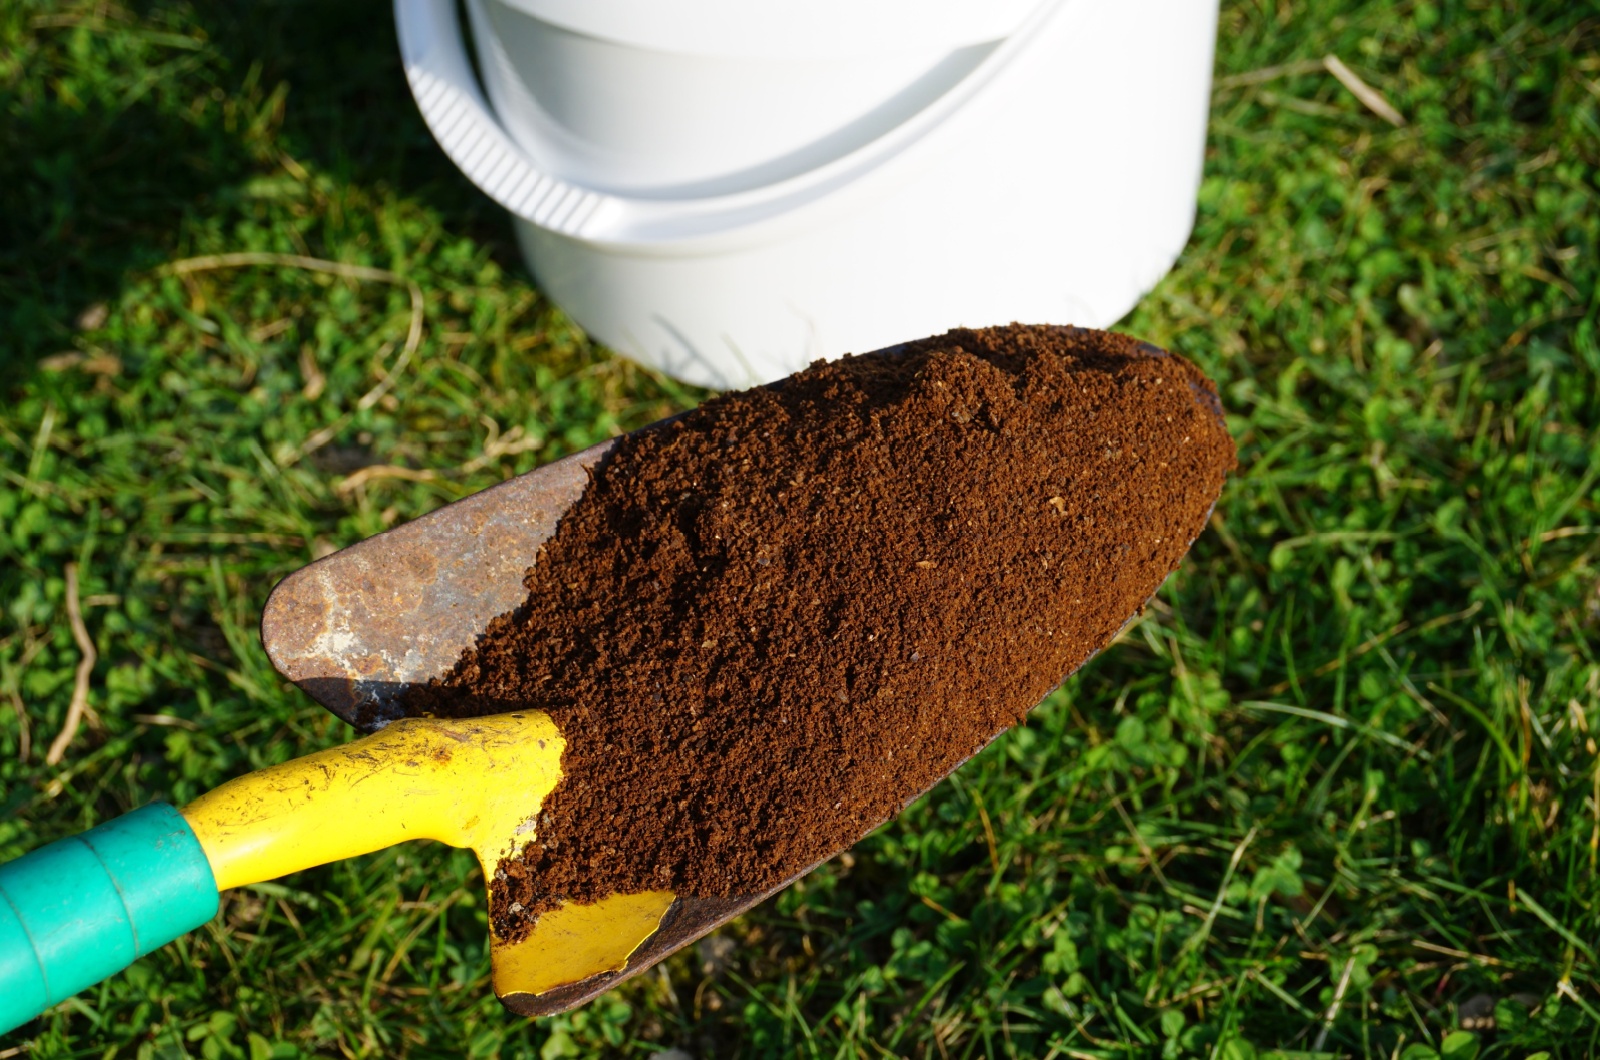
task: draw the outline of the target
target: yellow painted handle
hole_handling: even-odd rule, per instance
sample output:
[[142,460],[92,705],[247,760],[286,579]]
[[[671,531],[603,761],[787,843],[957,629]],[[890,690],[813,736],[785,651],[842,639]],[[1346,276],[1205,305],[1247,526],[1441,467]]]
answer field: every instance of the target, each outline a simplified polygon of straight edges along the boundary
[[431,839],[475,850],[489,878],[499,859],[528,838],[542,801],[559,781],[563,738],[545,713],[531,711],[466,720],[416,719],[401,720],[366,738],[232,780],[182,809],[209,860],[220,890],[273,879],[291,872],[374,851],[411,839]]
[[[360,740],[235,779],[194,801],[182,810],[212,868],[218,891],[259,882],[415,839],[431,839],[475,851],[488,884],[500,859],[532,839],[539,808],[560,779],[564,739],[545,713],[531,711],[468,720],[406,719]],[[565,904],[542,915],[527,936],[513,942],[492,935],[493,983],[498,995],[536,994],[601,973],[625,969],[631,954],[654,932],[676,896],[669,891],[614,895],[590,905]]]

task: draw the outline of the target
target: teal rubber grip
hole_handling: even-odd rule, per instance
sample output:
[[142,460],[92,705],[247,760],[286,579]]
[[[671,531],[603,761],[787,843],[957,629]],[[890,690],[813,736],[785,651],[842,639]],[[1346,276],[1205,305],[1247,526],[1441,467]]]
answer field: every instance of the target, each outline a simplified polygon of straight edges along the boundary
[[55,842],[0,867],[0,1033],[15,1028],[55,1004],[127,967],[140,957],[210,920],[218,910],[219,896],[211,867],[191,827],[174,807],[156,803],[103,824],[83,834]]

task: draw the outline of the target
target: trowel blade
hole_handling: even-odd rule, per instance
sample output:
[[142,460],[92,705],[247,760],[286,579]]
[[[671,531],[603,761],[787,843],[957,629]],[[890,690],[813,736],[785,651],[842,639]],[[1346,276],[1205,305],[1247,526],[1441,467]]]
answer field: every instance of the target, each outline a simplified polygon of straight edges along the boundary
[[[583,495],[591,472],[613,447],[608,441],[462,500],[313,563],[282,581],[268,600],[262,623],[263,642],[276,668],[314,698],[351,723],[370,731],[405,715],[399,702],[405,690],[447,673],[493,618],[515,610],[527,600],[523,577],[565,512]],[[534,993],[508,993],[500,999],[516,1013],[532,1016],[552,1015],[578,1006],[746,911],[817,867],[812,864],[763,894],[716,899],[677,896],[660,920],[658,928],[629,955],[625,967]],[[484,714],[539,706],[525,703],[483,703]],[[943,779],[935,778],[921,791],[905,791],[900,810]],[[1223,413],[1212,396],[1206,405],[1220,419]],[[877,353],[891,355],[904,347],[889,347]]]

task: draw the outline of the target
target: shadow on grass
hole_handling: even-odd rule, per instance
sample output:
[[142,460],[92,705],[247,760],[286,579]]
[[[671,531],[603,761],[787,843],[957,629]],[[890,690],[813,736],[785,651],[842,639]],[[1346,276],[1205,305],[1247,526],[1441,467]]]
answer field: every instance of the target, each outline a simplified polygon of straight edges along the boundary
[[151,269],[183,252],[187,228],[250,217],[248,181],[292,178],[297,168],[361,188],[385,186],[446,218],[450,229],[487,245],[503,266],[517,269],[518,254],[503,215],[464,180],[437,148],[416,111],[400,65],[390,6],[382,0],[332,4],[298,0],[238,0],[200,5],[141,2],[122,8],[28,0],[0,14],[0,52],[13,55],[9,68],[0,64],[0,106],[8,141],[0,160],[0,387],[15,382],[44,357],[72,347],[75,332],[95,324],[96,306],[115,297],[130,273]]

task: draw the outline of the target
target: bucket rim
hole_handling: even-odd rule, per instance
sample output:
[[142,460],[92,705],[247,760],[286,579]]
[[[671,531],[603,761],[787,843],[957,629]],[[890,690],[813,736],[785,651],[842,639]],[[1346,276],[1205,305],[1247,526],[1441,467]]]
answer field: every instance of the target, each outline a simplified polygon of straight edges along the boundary
[[575,0],[492,0],[497,3],[571,32],[623,45],[662,52],[750,59],[819,59],[863,57],[889,52],[951,49],[1000,40],[1018,31],[1042,0],[818,0]]
[[513,142],[485,97],[468,57],[456,0],[393,0],[404,71],[425,123],[447,155],[473,184],[510,212],[554,234],[596,245],[680,254],[754,236],[754,232],[836,199],[846,186],[880,184],[929,163],[936,148],[971,105],[1041,38],[1035,30],[1067,11],[1081,10],[1085,0],[1032,0],[1028,19],[1017,32],[996,45],[962,81],[902,124],[846,154],[802,173],[756,188],[689,198],[654,198],[600,190],[550,173]]

